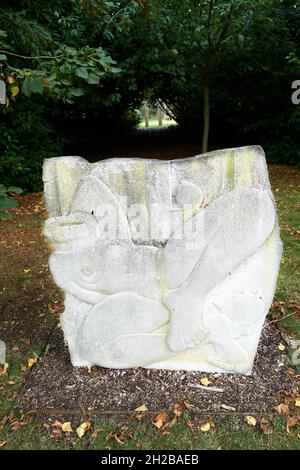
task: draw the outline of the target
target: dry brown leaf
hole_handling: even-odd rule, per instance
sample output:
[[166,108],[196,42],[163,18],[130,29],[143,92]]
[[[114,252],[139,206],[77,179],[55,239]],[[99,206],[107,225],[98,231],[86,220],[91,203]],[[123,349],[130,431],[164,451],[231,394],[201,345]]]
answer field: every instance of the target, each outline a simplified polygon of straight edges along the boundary
[[73,431],[72,427],[71,422],[64,422],[61,427],[62,431],[65,432],[72,433]]
[[5,446],[7,442],[8,441],[2,440],[0,440],[0,448]]
[[26,370],[27,372],[28,368],[26,365],[21,365],[20,367],[21,371],[25,372]]
[[208,421],[207,421],[200,426],[200,431],[203,432],[208,432],[210,430],[211,426],[210,422]]
[[279,405],[274,407],[274,408],[276,412],[281,414],[282,413],[289,413],[290,409],[289,411],[289,406],[285,404],[281,403]]
[[183,403],[186,409],[188,410],[194,408],[194,405],[189,403],[188,401],[184,401]]
[[202,378],[200,379],[200,383],[204,386],[207,386],[212,383],[207,377]]
[[141,412],[145,412],[149,410],[148,409],[146,405],[144,404],[140,406],[133,411]]
[[177,421],[177,417],[176,416],[172,418],[171,421],[167,422],[163,425],[162,430],[167,429],[165,428],[170,427],[174,425]]
[[139,421],[141,421],[145,415],[143,414],[135,414],[134,417],[136,419]]
[[20,429],[21,425],[20,421],[18,420],[13,420],[13,422],[12,420],[10,424],[11,426],[11,430],[14,431],[18,431]]
[[257,425],[256,424],[256,420],[253,416],[249,415],[248,415],[246,416],[245,417],[245,421],[246,421],[248,425],[253,426]]
[[181,416],[183,412],[182,407],[180,404],[175,404],[175,406],[173,412],[176,417],[180,417]]
[[35,363],[36,365],[37,359],[37,357],[32,358],[28,359],[28,367],[31,368]]
[[106,441],[113,439],[114,440],[121,445],[122,445],[126,442],[123,440],[122,440],[120,436],[118,436],[118,434],[114,432],[110,432],[105,438]]
[[268,421],[264,418],[263,417],[260,421],[259,426],[260,424],[260,429],[264,435],[269,435],[273,432],[272,431],[269,427],[269,425]]
[[100,432],[104,432],[105,430],[101,428],[97,428],[91,435],[91,439],[95,439],[98,435]]
[[163,425],[167,418],[167,414],[163,411],[159,413],[152,422],[153,425],[158,429],[160,429]]
[[53,427],[57,427],[61,428],[62,427],[62,423],[57,420],[55,420],[52,424]]
[[295,426],[298,425],[298,420],[296,416],[292,416],[294,417],[290,417],[287,419],[286,426],[286,430],[289,435],[291,435],[290,428]]
[[8,373],[7,372],[7,371],[9,367],[9,364],[5,362],[3,365],[3,366],[0,370],[0,376],[2,376]]
[[85,421],[87,422],[83,422],[76,430],[76,433],[79,438],[82,438],[85,434],[91,427],[91,422],[89,421]]

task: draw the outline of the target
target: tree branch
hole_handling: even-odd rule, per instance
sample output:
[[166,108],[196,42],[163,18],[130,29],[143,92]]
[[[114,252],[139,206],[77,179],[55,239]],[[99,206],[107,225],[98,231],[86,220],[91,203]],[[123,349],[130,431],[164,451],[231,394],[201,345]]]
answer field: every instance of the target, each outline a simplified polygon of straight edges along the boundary
[[63,55],[53,56],[26,56],[18,54],[3,50],[0,50],[0,54],[1,53],[17,57],[24,59],[32,60],[37,59],[57,59],[65,57]]

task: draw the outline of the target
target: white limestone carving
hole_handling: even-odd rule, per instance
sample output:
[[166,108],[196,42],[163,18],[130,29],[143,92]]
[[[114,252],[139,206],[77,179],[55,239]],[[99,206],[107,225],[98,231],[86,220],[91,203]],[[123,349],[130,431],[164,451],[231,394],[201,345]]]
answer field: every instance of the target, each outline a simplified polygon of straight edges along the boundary
[[219,151],[184,159],[165,161],[146,159],[111,159],[92,164],[79,157],[62,157],[45,160],[44,167],[45,201],[49,216],[43,232],[54,247],[50,260],[50,268],[56,284],[66,292],[65,307],[61,322],[74,366],[97,365],[116,368],[139,367],[250,373],[264,320],[273,298],[281,255],[281,244],[274,202],[269,183],[264,154],[260,147],[253,146]]

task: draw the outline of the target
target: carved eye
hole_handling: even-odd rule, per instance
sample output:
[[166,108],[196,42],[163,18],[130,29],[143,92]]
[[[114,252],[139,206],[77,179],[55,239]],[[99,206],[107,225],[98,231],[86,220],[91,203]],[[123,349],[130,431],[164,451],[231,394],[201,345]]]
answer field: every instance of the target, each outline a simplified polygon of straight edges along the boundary
[[94,270],[91,267],[87,266],[82,266],[81,270],[82,274],[84,274],[86,276],[92,276],[90,275],[94,274]]

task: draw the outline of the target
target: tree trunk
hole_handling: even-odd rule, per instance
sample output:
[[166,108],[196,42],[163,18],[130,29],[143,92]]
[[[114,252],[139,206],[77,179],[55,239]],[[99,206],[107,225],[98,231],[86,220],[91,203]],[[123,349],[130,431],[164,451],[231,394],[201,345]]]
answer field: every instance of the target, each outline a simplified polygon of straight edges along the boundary
[[160,106],[157,106],[157,111],[158,121],[158,125],[161,126],[162,126],[163,122],[163,112]]
[[209,88],[208,83],[204,84],[202,89],[203,93],[203,128],[202,149],[202,153],[206,153],[208,150],[209,127],[210,125],[210,103],[209,92]]
[[149,127],[149,108],[146,102],[144,104],[144,113],[145,127]]

